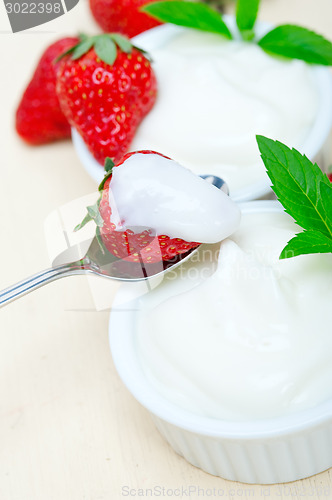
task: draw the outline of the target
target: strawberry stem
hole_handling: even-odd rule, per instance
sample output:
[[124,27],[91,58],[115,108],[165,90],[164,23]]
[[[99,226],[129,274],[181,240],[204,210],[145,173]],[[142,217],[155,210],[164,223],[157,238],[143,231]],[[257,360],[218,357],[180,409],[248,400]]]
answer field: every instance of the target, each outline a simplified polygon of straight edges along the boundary
[[71,56],[72,60],[78,60],[92,48],[93,48],[100,59],[107,64],[111,65],[115,62],[117,55],[117,49],[128,54],[132,52],[133,48],[138,50],[145,54],[144,50],[132,45],[131,41],[125,36],[118,33],[108,33],[100,35],[88,36],[82,33],[80,36],[80,42],[59,56],[56,60],[57,62],[66,56]]

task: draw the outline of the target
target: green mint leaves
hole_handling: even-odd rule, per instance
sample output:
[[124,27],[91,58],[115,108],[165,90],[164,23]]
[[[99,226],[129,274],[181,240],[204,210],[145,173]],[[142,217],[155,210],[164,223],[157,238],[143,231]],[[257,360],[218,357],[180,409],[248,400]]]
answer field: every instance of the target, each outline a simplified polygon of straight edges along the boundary
[[[294,59],[300,59],[308,63],[323,65],[332,65],[332,43],[320,35],[305,28],[293,25],[280,25],[255,42],[270,55],[276,55]],[[151,2],[140,9],[160,21],[219,34],[230,40],[234,37],[229,30],[220,13],[203,3],[199,2],[170,0]],[[236,9],[236,23],[243,41],[252,41],[256,35],[254,29],[259,7],[260,0],[237,0]]]
[[239,29],[241,33],[243,39],[248,41],[253,39],[255,35],[254,31],[254,27],[258,13],[259,6],[260,0],[238,0],[236,7],[236,22]]
[[304,60],[305,62],[323,65],[332,65],[332,43],[314,32],[298,26],[290,25],[281,25],[267,33],[263,38],[258,41],[258,45],[264,50],[269,53],[279,55],[286,57]]
[[272,188],[288,214],[292,216],[297,224],[305,230],[290,240],[280,255],[281,259],[309,253],[332,253],[332,185],[327,177],[316,164],[312,163],[307,157],[277,141],[272,140],[262,136],[257,136],[257,143],[268,174],[272,182]]
[[197,2],[187,2],[175,0],[171,0],[169,1],[161,1],[145,5],[141,10],[163,22],[167,22],[173,24],[219,34],[224,36],[229,39],[233,38],[227,26],[218,12],[205,4]]
[[280,258],[283,259],[305,254],[322,253],[332,253],[332,239],[331,239],[315,230],[306,230],[301,233],[297,234],[286,246],[281,253]]

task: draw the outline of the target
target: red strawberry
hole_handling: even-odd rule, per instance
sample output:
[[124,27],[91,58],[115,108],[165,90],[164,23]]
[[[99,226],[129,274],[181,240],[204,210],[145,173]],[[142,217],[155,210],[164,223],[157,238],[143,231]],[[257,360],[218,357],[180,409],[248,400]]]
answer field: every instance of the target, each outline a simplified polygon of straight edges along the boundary
[[161,24],[161,23],[151,17],[147,14],[140,11],[140,7],[148,3],[148,0],[90,0],[90,7],[93,15],[100,27],[106,32],[110,32],[115,31],[131,37],[135,36],[142,32]]
[[[99,188],[101,192],[101,197],[96,206],[88,208],[89,214],[75,230],[79,229],[92,219],[94,219],[99,228],[100,235],[103,243],[106,248],[112,255],[130,262],[142,262],[146,264],[151,264],[162,261],[167,262],[182,254],[186,253],[193,248],[197,247],[199,243],[185,241],[179,238],[171,238],[166,235],[153,236],[148,229],[137,234],[130,230],[121,231],[116,229],[115,225],[111,222],[111,217],[112,211],[109,202],[109,193],[112,176],[113,162],[108,158],[105,163],[106,175]],[[155,154],[169,158],[153,151],[145,150],[126,154],[121,161],[115,168],[121,165],[129,158],[137,153],[146,154]]]
[[39,62],[31,80],[22,97],[16,113],[16,130],[21,137],[30,144],[35,145],[42,144],[70,137],[70,125],[61,110],[58,98],[55,90],[56,80],[56,65],[53,61],[62,53],[78,43],[78,38],[64,38],[49,46],[43,54]]
[[130,143],[140,122],[152,107],[156,99],[157,87],[156,79],[148,59],[143,55],[141,51],[130,44],[129,40],[118,34],[106,34],[86,39],[75,47],[70,56],[66,55],[57,73],[57,91],[62,109],[70,124],[75,127],[98,162],[104,164],[106,157],[112,158],[115,162],[119,161],[127,150]]

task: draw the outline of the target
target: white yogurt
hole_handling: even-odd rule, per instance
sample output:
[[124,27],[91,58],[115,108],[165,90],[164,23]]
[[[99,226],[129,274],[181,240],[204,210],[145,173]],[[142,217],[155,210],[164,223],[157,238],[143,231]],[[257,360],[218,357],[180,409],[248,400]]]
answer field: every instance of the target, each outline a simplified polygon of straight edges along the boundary
[[[163,396],[179,406],[198,414],[228,420],[243,420],[281,416],[312,407],[332,396],[332,333],[331,329],[332,277],[332,254],[305,255],[286,260],[278,259],[281,250],[298,229],[285,213],[243,215],[240,228],[232,237],[221,244],[217,270],[207,279],[190,279],[188,274],[177,280],[168,279],[142,300],[137,330],[137,347],[144,370],[152,383]],[[200,268],[200,274],[208,264],[203,262]]]
[[223,239],[231,234],[238,228],[240,220],[240,211],[238,207],[225,193],[174,161],[155,154],[145,154],[139,153],[130,157],[121,165],[113,169],[109,201],[112,209],[112,221],[118,229],[147,227],[152,229],[156,235],[167,235],[173,238],[180,238],[188,241],[214,243]]
[[255,44],[224,40],[221,36],[185,29],[161,48],[151,51],[158,82],[158,96],[154,107],[141,124],[131,145],[131,150],[152,149],[163,153],[199,174],[205,173],[218,175],[225,179],[232,192],[264,178],[264,166],[260,160],[255,135],[260,134],[279,140],[294,147],[300,148],[313,124],[318,109],[319,97],[310,66],[299,60],[286,60],[268,55]]

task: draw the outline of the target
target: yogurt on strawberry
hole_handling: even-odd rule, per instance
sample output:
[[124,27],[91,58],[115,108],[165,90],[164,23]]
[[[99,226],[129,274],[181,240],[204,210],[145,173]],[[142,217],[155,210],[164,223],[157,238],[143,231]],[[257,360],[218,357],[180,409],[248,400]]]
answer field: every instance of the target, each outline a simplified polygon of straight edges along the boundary
[[136,233],[146,227],[151,228],[156,235],[167,235],[173,238],[180,238],[187,241],[213,243],[220,241],[234,232],[240,224],[240,211],[237,205],[222,191],[172,160],[156,153],[142,153],[138,152],[127,158],[123,164],[113,168],[109,194],[109,201],[112,211],[111,222],[120,230],[134,228]]
[[243,214],[240,228],[231,238],[222,242],[215,272],[205,279],[203,271],[211,265],[209,257],[202,261],[199,276],[195,278],[181,269],[182,280],[166,279],[155,291],[141,299],[141,309],[137,330],[137,346],[142,365],[149,380],[164,397],[179,406],[200,415],[223,419],[240,420],[266,418],[284,415],[309,408],[332,397],[332,341],[330,317],[332,270],[332,254],[305,255],[285,260],[278,260],[281,250],[298,229],[286,213]]
[[319,97],[312,68],[300,60],[288,60],[269,56],[255,44],[225,40],[220,36],[187,29],[179,29],[177,33],[156,50],[149,47],[158,81],[158,96],[154,107],[141,124],[131,145],[131,150],[152,149],[166,154],[198,174],[215,174],[225,179],[232,193],[264,178],[264,166],[260,160],[255,138],[256,133],[274,138],[299,148],[305,140],[317,114],[319,102]]

